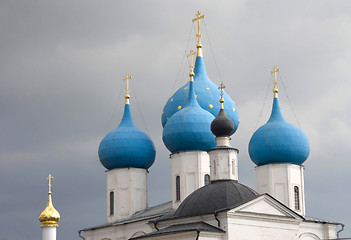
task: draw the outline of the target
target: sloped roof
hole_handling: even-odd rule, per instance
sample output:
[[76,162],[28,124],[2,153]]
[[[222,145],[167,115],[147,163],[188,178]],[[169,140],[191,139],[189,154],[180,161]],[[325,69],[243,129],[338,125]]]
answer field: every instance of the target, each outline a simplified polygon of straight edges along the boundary
[[197,216],[214,213],[235,208],[260,196],[253,190],[245,185],[241,184],[234,180],[220,180],[212,182],[212,183],[201,188],[196,190],[191,194],[183,201],[175,212],[166,215],[156,220],[157,221],[175,218]]
[[224,233],[226,232],[218,228],[208,224],[204,222],[195,222],[193,223],[179,224],[170,226],[158,231],[147,234],[133,238],[130,238],[130,240],[139,239],[150,237],[158,236],[161,235],[174,234],[183,232],[187,232],[194,231],[199,232],[203,231],[210,232]]
[[105,224],[83,229],[83,231],[90,230],[92,230],[106,227],[119,225],[142,220],[149,219],[162,216],[169,213],[173,210],[171,201],[165,203],[163,203],[146,209],[136,213],[129,217],[124,219],[119,220],[113,223],[107,223]]

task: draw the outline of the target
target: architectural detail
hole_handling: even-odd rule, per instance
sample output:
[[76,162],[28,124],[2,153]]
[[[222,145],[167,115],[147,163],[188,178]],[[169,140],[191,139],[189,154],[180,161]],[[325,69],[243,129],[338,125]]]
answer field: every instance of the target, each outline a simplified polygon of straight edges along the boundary
[[286,122],[280,110],[278,99],[277,76],[276,74],[279,70],[276,66],[271,73],[274,74],[274,90],[273,88],[274,97],[272,111],[270,118],[267,123],[258,129],[253,135],[249,144],[249,153],[252,160],[256,165],[257,185],[257,189],[260,194],[269,193],[287,206],[303,216],[305,215],[304,180],[302,163],[306,160],[309,154],[309,143],[307,138],[301,130]]
[[258,186],[258,193],[249,187],[238,182],[238,167],[237,160],[238,150],[230,146],[230,138],[238,128],[239,120],[234,103],[224,91],[224,85],[216,86],[208,79],[203,61],[199,19],[205,17],[198,11],[194,20],[198,22],[198,38],[196,63],[194,69],[192,57],[195,53],[190,51],[191,63],[189,76],[191,80],[179,89],[167,102],[162,113],[163,139],[164,144],[171,153],[172,173],[172,201],[152,207],[147,207],[147,169],[152,165],[155,156],[152,142],[132,124],[129,108],[129,97],[127,85],[126,104],[122,121],[118,128],[110,132],[100,144],[99,151],[100,162],[107,168],[107,223],[82,230],[86,240],[140,240],[182,240],[186,239],[207,240],[237,240],[258,239],[263,240],[300,239],[305,240],[338,239],[338,227],[343,224],[305,217],[303,168],[302,163],[307,159],[309,152],[309,144],[305,135],[298,129],[285,121],[279,108],[276,72],[280,70],[274,66],[274,97],[271,117],[268,122],[254,133],[249,144],[249,154],[256,167]]
[[49,185],[48,198],[47,205],[45,209],[43,210],[39,216],[39,220],[42,224],[41,223],[42,233],[42,240],[56,240],[56,230],[58,226],[57,222],[58,223],[60,219],[60,215],[59,213],[54,207],[52,202],[51,181],[53,177],[50,173],[48,178],[47,178],[49,182],[48,187]]
[[[220,109],[220,104],[218,101],[218,97],[220,93],[218,86],[211,81],[207,74],[202,51],[202,44],[198,42],[197,46],[197,54],[195,62],[194,73],[194,89],[197,96],[197,100],[199,104],[202,108],[210,113],[215,117],[218,113]],[[188,82],[178,89],[169,99],[165,105],[163,111],[161,118],[162,126],[165,127],[165,125],[172,115],[181,110],[176,109],[180,106],[184,107],[184,103],[185,103],[188,96],[188,88],[190,83]],[[225,92],[223,92],[223,98],[226,103],[225,110],[229,117],[234,123],[235,127],[234,132],[235,132],[239,125],[239,115],[235,105],[233,101],[229,95]],[[197,36],[201,35],[200,33],[199,22],[198,18],[203,19],[201,13],[197,12],[197,17],[192,21],[198,21],[198,30]],[[213,138],[213,144],[212,148],[215,147],[215,142]],[[198,41],[202,38],[198,38],[197,37]]]
[[197,11],[196,15],[197,17],[192,20],[193,22],[197,21],[198,25],[198,31],[197,35],[196,35],[198,39],[197,48],[197,55],[198,57],[202,57],[202,52],[201,48],[202,50],[201,38],[202,36],[200,32],[200,19],[204,18],[204,16],[203,14],[202,16],[200,11]]
[[171,154],[172,168],[172,198],[173,208],[176,209],[185,198],[189,195],[195,190],[205,185],[205,175],[210,175],[210,166],[209,155],[204,151],[184,151]]
[[111,223],[116,221],[120,219],[128,217],[137,212],[146,209],[147,205],[147,170],[140,168],[116,168],[106,172],[107,176],[107,222]]
[[[200,107],[196,99],[193,85],[194,83],[193,77],[194,77],[192,56],[194,55],[194,51],[191,50],[189,56],[191,57],[190,74],[189,72],[190,81],[188,97],[183,109],[173,115],[168,121],[164,127],[163,134],[163,140],[167,148],[172,152],[171,156],[172,166],[172,183],[173,195],[172,200],[173,204],[173,208],[177,208],[182,201],[191,193],[200,187],[204,186],[204,175],[209,173],[209,158],[206,150],[214,147],[213,143],[214,137],[210,130],[210,126],[213,116],[208,112]],[[176,188],[180,185],[180,191]],[[177,185],[178,177],[180,182]]]
[[[257,190],[259,194],[267,193],[271,195],[284,204],[301,215],[305,216],[305,208],[304,185],[304,167],[300,165],[285,163],[279,164],[268,164],[256,167],[257,185]],[[296,187],[299,190],[296,194]],[[298,208],[296,207],[298,202]]]
[[129,92],[129,80],[131,77],[128,73],[125,78],[126,82],[125,108],[122,120],[118,127],[107,134],[101,142],[99,148],[99,156],[101,164],[107,169],[106,173],[107,177],[107,189],[106,196],[107,202],[106,206],[107,218],[107,222],[111,223],[124,218],[128,217],[137,212],[146,209],[147,205],[147,170],[153,163],[155,159],[155,148],[150,138],[135,126],[131,117],[129,101],[130,97]]
[[219,89],[221,90],[220,99],[221,108],[218,114],[211,124],[211,129],[212,133],[216,136],[217,147],[208,151],[210,157],[211,177],[211,181],[222,180],[238,180],[237,155],[239,151],[237,149],[230,147],[229,143],[230,137],[233,133],[234,129],[234,125],[233,121],[229,118],[224,109],[223,89],[226,87],[221,83]]

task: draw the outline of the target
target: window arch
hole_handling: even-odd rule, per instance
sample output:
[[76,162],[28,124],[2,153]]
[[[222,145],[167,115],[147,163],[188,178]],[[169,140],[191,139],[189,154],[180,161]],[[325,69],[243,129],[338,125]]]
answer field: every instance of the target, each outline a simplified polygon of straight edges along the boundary
[[210,175],[209,174],[205,174],[204,177],[204,185],[206,185],[210,184]]
[[176,176],[176,201],[180,201],[180,176]]
[[109,199],[110,203],[109,205],[110,209],[110,216],[114,215],[114,193],[112,190],[109,195]]
[[300,205],[299,192],[299,188],[298,186],[294,186],[294,198],[295,210],[300,210]]
[[216,160],[213,160],[213,171],[215,175],[216,173]]

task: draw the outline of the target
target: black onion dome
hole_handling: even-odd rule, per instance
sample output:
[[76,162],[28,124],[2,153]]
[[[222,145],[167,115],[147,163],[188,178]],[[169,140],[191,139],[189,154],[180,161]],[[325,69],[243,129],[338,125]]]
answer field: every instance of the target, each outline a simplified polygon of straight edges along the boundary
[[234,124],[233,122],[228,116],[224,110],[225,109],[220,109],[220,111],[214,120],[212,121],[211,126],[211,130],[213,134],[217,137],[228,137],[233,134],[234,130]]
[[196,216],[207,214],[215,213],[221,211],[232,209],[252,200],[259,196],[255,191],[250,188],[246,186],[241,184],[234,180],[219,180],[213,182],[210,184],[198,189],[191,194],[183,201],[175,212],[172,218]]

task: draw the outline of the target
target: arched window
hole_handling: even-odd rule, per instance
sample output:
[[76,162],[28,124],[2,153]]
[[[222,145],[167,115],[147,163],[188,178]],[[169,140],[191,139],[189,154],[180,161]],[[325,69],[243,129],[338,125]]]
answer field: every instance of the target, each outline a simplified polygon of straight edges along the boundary
[[110,204],[110,216],[114,215],[114,193],[115,192],[111,191],[109,196]]
[[205,174],[204,177],[204,185],[206,185],[210,184],[210,175],[209,174]]
[[300,210],[300,205],[299,192],[299,188],[298,186],[294,186],[294,196],[295,210]]
[[180,201],[180,177],[178,176],[176,176],[176,201]]

